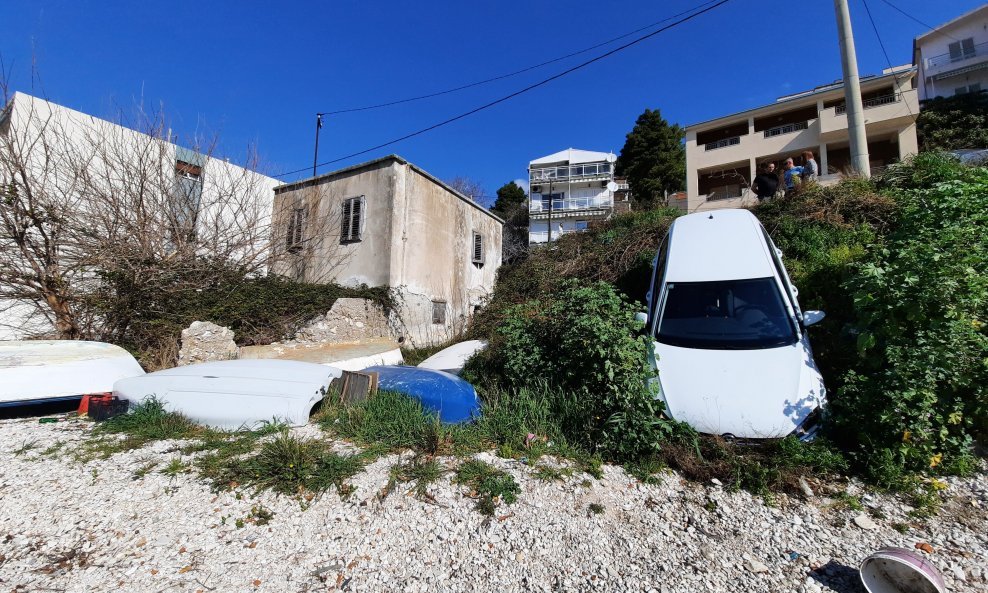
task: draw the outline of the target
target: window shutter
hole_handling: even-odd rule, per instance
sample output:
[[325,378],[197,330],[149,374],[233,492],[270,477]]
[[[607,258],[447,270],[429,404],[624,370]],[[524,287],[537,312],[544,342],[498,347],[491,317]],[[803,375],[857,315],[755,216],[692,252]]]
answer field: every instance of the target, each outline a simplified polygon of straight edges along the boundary
[[483,239],[482,235],[478,233],[473,233],[473,255],[472,259],[473,263],[483,263]]
[[351,239],[352,227],[351,223],[352,213],[352,200],[348,199],[342,203],[342,218],[341,241],[348,241]]
[[363,203],[363,197],[353,199],[352,212],[353,212],[351,226],[351,240],[357,240],[361,239]]
[[974,42],[973,38],[966,38],[961,41],[961,50],[964,57],[966,58],[974,56],[975,52]]
[[948,46],[950,58],[953,60],[959,59],[961,55],[961,42],[951,42]]

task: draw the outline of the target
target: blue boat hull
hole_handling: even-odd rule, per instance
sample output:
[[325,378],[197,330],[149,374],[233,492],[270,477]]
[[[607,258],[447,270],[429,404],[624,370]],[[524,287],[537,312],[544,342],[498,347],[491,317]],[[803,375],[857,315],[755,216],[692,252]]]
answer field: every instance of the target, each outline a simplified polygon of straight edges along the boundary
[[407,395],[420,402],[427,411],[437,414],[441,422],[450,424],[467,422],[477,419],[480,414],[480,403],[475,390],[471,384],[456,376],[442,371],[406,366],[372,366],[362,372],[378,372],[379,380],[378,387],[382,390],[399,392]]

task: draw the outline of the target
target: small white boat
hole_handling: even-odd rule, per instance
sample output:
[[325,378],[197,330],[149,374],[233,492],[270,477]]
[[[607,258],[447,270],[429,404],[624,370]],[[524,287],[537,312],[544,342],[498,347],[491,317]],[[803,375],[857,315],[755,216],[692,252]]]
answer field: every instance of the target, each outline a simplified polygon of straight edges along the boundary
[[125,350],[115,345],[98,342],[66,340],[52,341],[0,341],[0,407],[78,399],[87,394],[111,392],[115,382],[124,378],[135,377],[146,374],[135,359]]
[[135,405],[152,396],[162,402],[167,411],[180,413],[197,423],[224,430],[253,429],[266,422],[279,421],[295,426],[307,424],[311,410],[324,398],[332,380],[343,375],[341,370],[327,365],[287,360],[248,360],[210,362],[178,367],[118,381],[113,387],[113,394]]
[[451,346],[438,352],[417,365],[420,368],[443,371],[455,375],[460,375],[467,360],[475,354],[487,347],[487,342],[480,340],[468,340]]

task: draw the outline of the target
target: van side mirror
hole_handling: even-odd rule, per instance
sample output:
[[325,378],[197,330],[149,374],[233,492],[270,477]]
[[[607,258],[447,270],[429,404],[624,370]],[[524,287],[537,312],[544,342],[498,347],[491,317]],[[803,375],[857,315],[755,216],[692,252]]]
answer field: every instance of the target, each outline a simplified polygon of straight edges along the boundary
[[648,316],[646,312],[637,312],[635,315],[635,319],[640,322],[644,325],[647,325],[648,321]]
[[802,323],[803,327],[808,327],[813,325],[819,322],[824,319],[826,314],[822,311],[816,310],[803,311],[803,316]]

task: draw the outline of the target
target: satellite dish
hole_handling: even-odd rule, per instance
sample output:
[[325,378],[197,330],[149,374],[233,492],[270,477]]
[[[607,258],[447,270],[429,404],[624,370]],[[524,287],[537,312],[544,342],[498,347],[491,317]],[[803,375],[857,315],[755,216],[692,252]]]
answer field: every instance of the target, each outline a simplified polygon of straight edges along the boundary
[[608,191],[612,192],[612,193],[617,191],[619,186],[616,182],[612,181],[608,182],[606,187]]
[[610,163],[614,163],[615,162],[617,157],[613,153],[609,153],[606,158],[606,161]]

